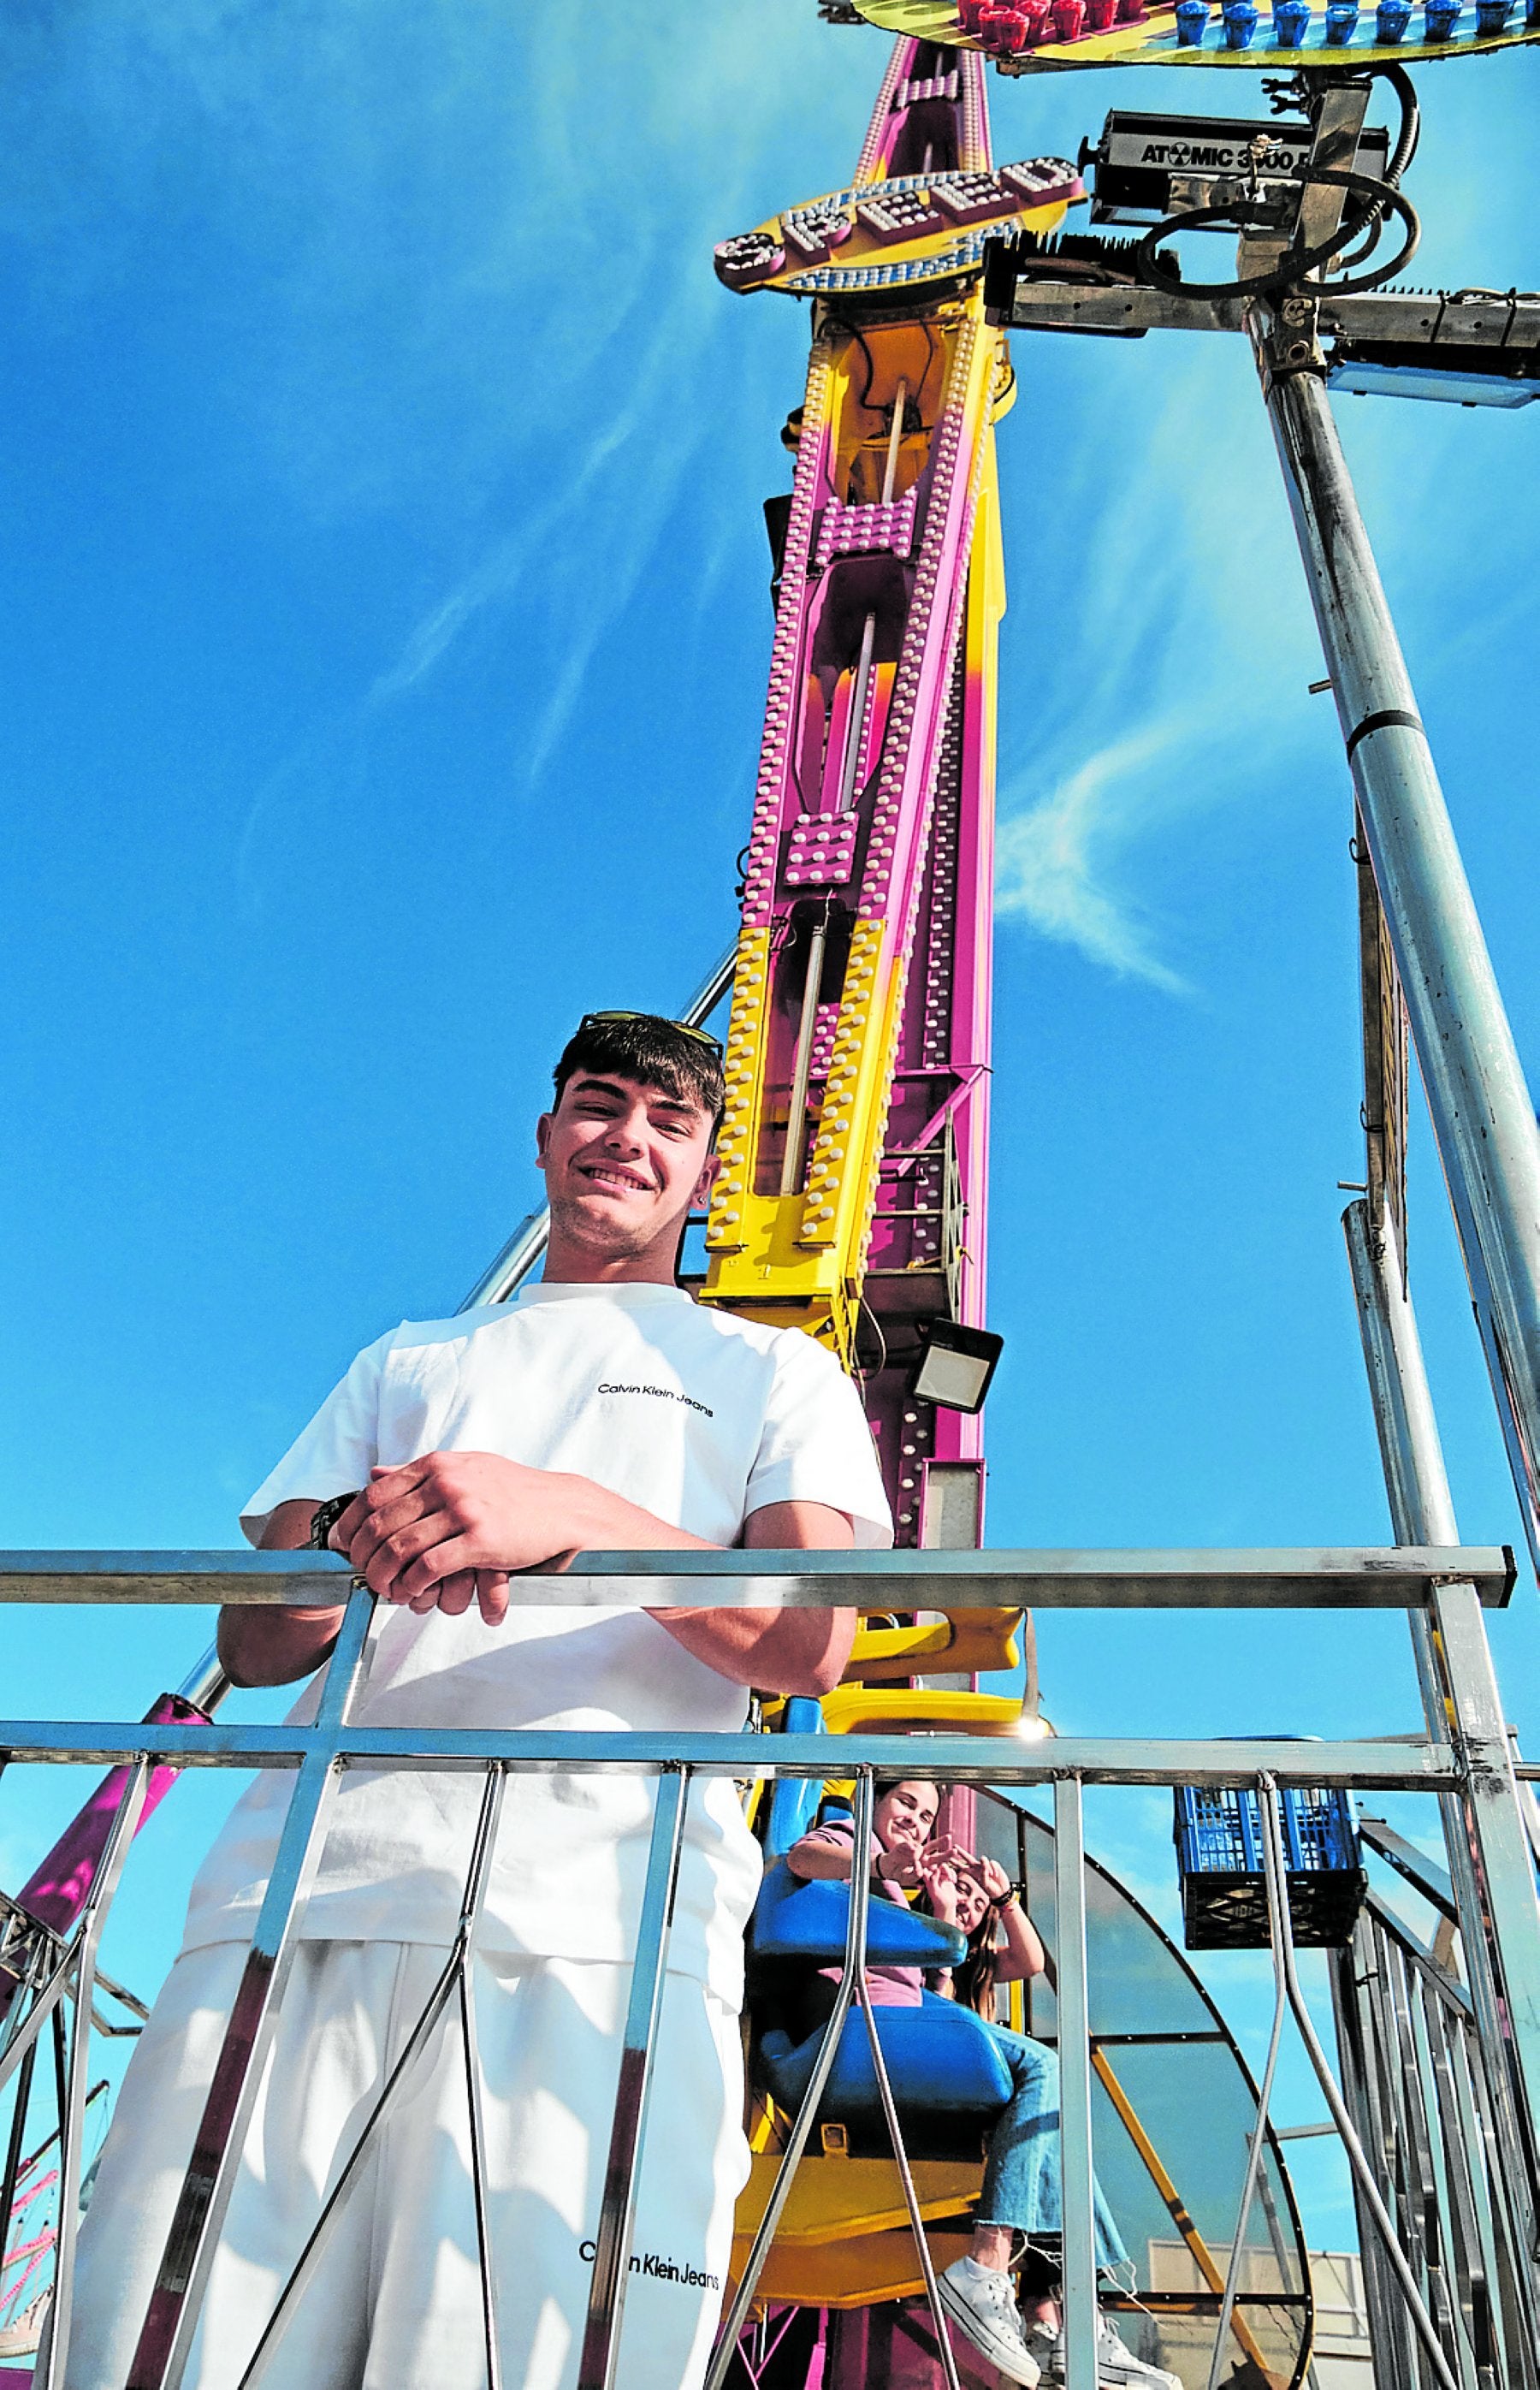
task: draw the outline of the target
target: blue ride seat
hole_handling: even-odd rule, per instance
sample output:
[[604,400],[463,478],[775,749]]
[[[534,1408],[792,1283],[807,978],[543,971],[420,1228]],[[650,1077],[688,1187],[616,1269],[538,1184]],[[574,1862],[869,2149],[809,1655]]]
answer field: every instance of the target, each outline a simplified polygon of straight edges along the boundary
[[[751,1980],[789,1962],[817,1968],[842,1961],[849,1917],[849,1884],[838,1880],[803,1881],[793,1874],[783,1856],[768,1867],[749,1927],[747,1951]],[[878,1964],[939,1968],[956,1965],[966,1956],[966,1940],[957,1931],[879,1894],[868,1904],[867,1955]]]
[[[783,1777],[773,1782],[764,1844],[766,1863],[781,1856],[814,1825],[825,1790],[818,1779]],[[826,1728],[820,1701],[810,1697],[792,1696],[786,1702],[779,1730],[791,1735],[822,1734]]]
[[[750,1927],[748,1947],[751,2011],[758,2027],[752,2049],[753,2078],[783,2109],[795,2113],[805,2092],[824,2031],[789,2030],[789,2018],[815,1972],[842,1961],[849,1911],[849,1885],[836,1881],[802,1881],[780,1857],[769,1867]],[[879,2037],[901,2122],[931,2152],[977,2156],[982,2140],[1011,2096],[1011,2078],[994,2036],[975,2013],[941,1996],[926,1994],[919,2008],[878,2008]],[[864,2017],[856,2008],[846,2020],[816,2122],[844,2124],[857,2147],[886,2145],[881,2106]],[[957,1965],[966,1954],[966,1940],[956,1930],[879,1895],[868,1905],[867,1957],[873,1963],[933,1968]]]
[[[1012,2080],[998,2047],[982,2020],[948,1998],[927,1992],[919,2008],[875,2008],[879,2038],[901,2122],[916,2118],[954,2123],[971,2152],[1011,2098]],[[846,2017],[817,2121],[881,2128],[882,2114],[865,2019],[857,2008]],[[759,2040],[757,2074],[778,2105],[794,2114],[805,2093],[822,2037],[821,2028],[796,2044],[783,2028],[770,2028]]]

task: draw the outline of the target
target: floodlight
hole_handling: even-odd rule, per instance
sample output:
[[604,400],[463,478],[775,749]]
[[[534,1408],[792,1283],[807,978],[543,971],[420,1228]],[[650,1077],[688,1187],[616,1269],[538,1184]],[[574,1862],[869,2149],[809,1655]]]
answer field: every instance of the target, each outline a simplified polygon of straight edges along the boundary
[[925,1344],[909,1387],[912,1394],[923,1401],[972,1414],[981,1410],[1005,1341],[990,1331],[944,1319],[935,1319],[924,1330]]

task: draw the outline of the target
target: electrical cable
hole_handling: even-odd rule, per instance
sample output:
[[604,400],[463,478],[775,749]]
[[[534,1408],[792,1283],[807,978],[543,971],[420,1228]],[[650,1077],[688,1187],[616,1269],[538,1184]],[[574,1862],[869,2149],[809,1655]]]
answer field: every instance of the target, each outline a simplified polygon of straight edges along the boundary
[[[1396,189],[1416,155],[1420,136],[1420,111],[1415,87],[1405,67],[1389,63],[1377,71],[1393,88],[1402,115],[1398,134],[1385,171],[1384,182]],[[1377,228],[1383,217],[1383,208],[1374,209],[1360,247],[1341,256],[1341,266],[1350,269],[1361,263],[1371,254],[1378,239]]]
[[[1269,271],[1216,284],[1187,284],[1164,272],[1155,252],[1161,239],[1180,231],[1238,221],[1235,205],[1174,213],[1150,230],[1137,245],[1134,264],[1142,282],[1171,296],[1196,296],[1211,299],[1260,297],[1290,287],[1334,257],[1349,268],[1361,264],[1373,254],[1387,211],[1398,215],[1406,228],[1406,240],[1390,262],[1361,276],[1352,275],[1321,286],[1323,293],[1348,295],[1378,287],[1399,272],[1418,251],[1421,227],[1415,210],[1400,192],[1400,181],[1415,158],[1420,138],[1420,111],[1413,81],[1403,65],[1387,61],[1368,69],[1369,76],[1389,82],[1401,109],[1399,129],[1382,178],[1308,165],[1268,180],[1302,190],[1315,184],[1344,188],[1366,199],[1367,203],[1323,245],[1304,251],[1290,247]],[[1275,109],[1308,97],[1303,77],[1271,89]]]
[[1398,64],[1387,62],[1375,68],[1372,72],[1391,83],[1402,109],[1402,121],[1396,146],[1387,169],[1385,179],[1397,186],[1416,156],[1420,137],[1420,111],[1414,84],[1405,68]]
[[1151,228],[1139,243],[1135,256],[1140,279],[1170,297],[1214,299],[1261,297],[1296,285],[1380,219],[1387,209],[1400,217],[1407,231],[1402,247],[1389,262],[1362,274],[1318,286],[1321,296],[1341,296],[1374,289],[1402,270],[1420,245],[1420,222],[1409,200],[1387,180],[1347,171],[1307,166],[1277,181],[1300,187],[1315,185],[1342,188],[1374,203],[1322,242],[1304,250],[1289,248],[1272,269],[1221,283],[1191,284],[1168,276],[1155,255],[1159,244],[1180,232],[1212,225],[1234,225],[1238,217],[1235,205],[1202,209],[1172,215]]

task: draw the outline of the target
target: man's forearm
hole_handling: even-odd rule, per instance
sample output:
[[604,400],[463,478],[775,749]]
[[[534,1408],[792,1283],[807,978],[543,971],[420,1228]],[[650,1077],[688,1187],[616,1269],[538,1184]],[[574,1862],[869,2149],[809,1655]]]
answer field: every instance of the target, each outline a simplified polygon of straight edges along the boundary
[[[694,1611],[678,1609],[652,1613],[681,1645],[731,1681],[764,1690],[793,1695],[820,1696],[839,1683],[849,1660],[858,1620],[855,1611],[779,1610]],[[844,1514],[820,1504],[796,1500],[771,1504],[750,1514],[743,1538],[748,1549],[849,1549],[854,1540],[851,1520]]]
[[673,1609],[648,1613],[685,1649],[732,1682],[764,1691],[814,1697],[831,1690],[840,1681],[848,1659],[854,1630],[854,1614],[844,1612],[741,1609],[709,1611]]
[[[739,1608],[711,1610],[671,1606],[648,1612],[687,1651],[733,1683],[771,1692],[815,1697],[838,1685],[849,1658],[857,1622],[854,1612]],[[582,1531],[581,1549],[721,1549],[585,1480],[573,1504]],[[744,1538],[751,1548],[839,1548],[853,1542],[852,1527],[844,1515],[814,1503],[786,1502],[767,1506],[751,1515]]]
[[[344,1613],[340,1607],[314,1610],[232,1604],[221,1610],[218,1629],[218,1651],[221,1665],[235,1686],[250,1687],[287,1684],[311,1674],[327,1657],[335,1642]],[[307,1498],[282,1504],[268,1518],[258,1548],[265,1549],[300,1549],[307,1544],[315,1503]]]
[[[332,1529],[376,1593],[424,1611],[436,1604],[456,1614],[469,1606],[474,1584],[488,1625],[499,1625],[507,1608],[508,1575],[531,1569],[560,1573],[577,1551],[721,1549],[584,1477],[520,1469],[488,1455],[433,1455],[402,1471],[376,1471],[369,1489]],[[773,1692],[818,1695],[840,1681],[857,1623],[853,1612],[658,1606],[648,1613],[682,1647],[731,1682]],[[220,1656],[233,1681],[244,1685],[284,1683],[308,1674],[327,1656],[340,1624],[341,1609],[307,1611],[231,1608],[221,1613]],[[750,1548],[849,1548],[853,1535],[848,1516],[818,1504],[789,1500],[751,1513],[743,1536]],[[316,1499],[284,1502],[269,1517],[261,1540],[263,1548],[297,1549],[307,1542]],[[470,1561],[452,1593],[433,1550],[447,1551],[453,1535],[456,1557]],[[412,1582],[418,1573],[428,1580],[420,1592]],[[407,1515],[392,1527],[394,1509]]]

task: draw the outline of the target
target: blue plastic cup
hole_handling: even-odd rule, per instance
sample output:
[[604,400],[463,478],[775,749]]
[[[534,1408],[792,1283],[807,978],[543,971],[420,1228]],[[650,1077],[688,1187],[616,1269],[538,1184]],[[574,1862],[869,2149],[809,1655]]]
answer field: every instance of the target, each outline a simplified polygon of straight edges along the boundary
[[1462,0],[1426,0],[1425,14],[1425,39],[1433,42],[1447,42],[1454,38],[1457,18],[1463,13]]
[[1513,9],[1514,0],[1477,0],[1478,33],[1488,36],[1501,34],[1506,29]]
[[1180,45],[1201,46],[1210,12],[1206,0],[1176,0],[1175,16],[1177,41]]
[[1308,0],[1277,0],[1273,19],[1276,39],[1278,46],[1285,49],[1299,49],[1303,45],[1313,11]]
[[1402,42],[1407,30],[1411,15],[1410,0],[1380,0],[1376,14],[1376,42],[1382,45],[1394,45]]
[[1245,50],[1251,45],[1258,19],[1258,10],[1250,0],[1231,0],[1224,11],[1224,34],[1226,47],[1232,50]]
[[1355,0],[1330,0],[1325,18],[1326,39],[1328,46],[1345,46],[1351,44],[1358,24],[1360,12]]

